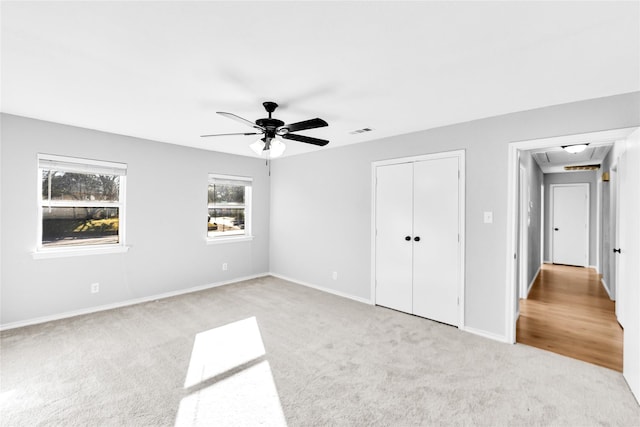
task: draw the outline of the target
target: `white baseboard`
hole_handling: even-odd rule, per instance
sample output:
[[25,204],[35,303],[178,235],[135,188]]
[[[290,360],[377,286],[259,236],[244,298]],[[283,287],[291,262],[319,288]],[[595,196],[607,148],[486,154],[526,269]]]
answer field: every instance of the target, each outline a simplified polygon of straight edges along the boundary
[[600,274],[597,266],[593,265],[590,265],[587,267],[595,270],[597,274]]
[[600,280],[606,292],[610,299],[610,300],[615,301],[613,297],[612,299],[611,293],[607,284],[603,277],[601,280]]
[[270,273],[263,273],[209,284],[144,297],[98,306],[82,309],[46,316],[20,321],[8,323],[0,325],[0,331],[38,324],[83,315],[114,309],[176,296],[200,291],[256,278],[268,276]]
[[532,287],[539,275],[542,267],[542,265],[540,265],[533,278],[527,287],[526,294],[524,297],[526,299],[528,296]]
[[[358,302],[364,303],[369,305],[373,305],[373,301],[371,300],[355,296],[331,289],[298,280],[276,273],[270,272],[269,275],[300,285],[338,296],[354,300]],[[505,343],[510,343],[504,336],[481,330],[466,326],[459,326],[459,330],[467,332],[486,338]]]
[[482,330],[466,326],[459,329],[479,336],[497,341],[504,343],[514,344],[508,340],[505,336],[496,334]]
[[331,289],[305,282],[295,279],[279,274],[271,272],[269,275],[291,282],[300,285],[311,288],[345,298],[370,305],[373,305],[373,302],[369,299],[359,297]]

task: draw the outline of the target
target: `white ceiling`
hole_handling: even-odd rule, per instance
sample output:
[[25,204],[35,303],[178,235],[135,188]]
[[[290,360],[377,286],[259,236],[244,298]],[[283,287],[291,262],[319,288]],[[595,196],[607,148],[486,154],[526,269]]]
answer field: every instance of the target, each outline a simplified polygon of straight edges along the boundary
[[[243,125],[214,114],[224,110],[252,120],[265,116],[261,103],[270,99],[282,105],[273,115],[289,123],[319,116],[329,122],[329,127],[300,133],[332,141],[324,148],[288,141],[287,155],[346,145],[501,114],[640,90],[640,2],[342,2],[338,1],[258,2],[152,2],[12,2],[2,1],[2,46],[1,107],[4,112],[159,141],[244,155],[253,155],[248,146],[255,136],[200,138],[200,134],[248,131]],[[355,135],[349,132],[368,126],[374,131]]]

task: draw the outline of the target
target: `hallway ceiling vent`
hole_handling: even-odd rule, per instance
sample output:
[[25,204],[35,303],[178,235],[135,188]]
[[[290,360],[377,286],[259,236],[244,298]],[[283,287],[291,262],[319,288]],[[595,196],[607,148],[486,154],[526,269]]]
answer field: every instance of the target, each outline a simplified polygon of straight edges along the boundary
[[564,169],[568,171],[583,171],[596,170],[600,169],[601,164],[594,164],[590,165],[584,165],[568,166],[564,166]]

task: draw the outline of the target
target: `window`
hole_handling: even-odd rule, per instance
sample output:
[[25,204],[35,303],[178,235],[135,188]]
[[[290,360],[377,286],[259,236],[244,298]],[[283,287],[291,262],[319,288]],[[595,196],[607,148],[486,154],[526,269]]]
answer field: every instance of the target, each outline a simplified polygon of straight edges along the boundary
[[88,247],[94,248],[114,246],[123,246],[124,202],[124,191],[127,165],[123,164],[39,154],[38,159],[40,194],[39,220],[40,228],[38,246],[38,250],[83,248]]
[[208,202],[207,235],[208,239],[217,239],[223,237],[251,236],[251,217],[250,213],[251,199],[251,178],[210,174],[208,181]]

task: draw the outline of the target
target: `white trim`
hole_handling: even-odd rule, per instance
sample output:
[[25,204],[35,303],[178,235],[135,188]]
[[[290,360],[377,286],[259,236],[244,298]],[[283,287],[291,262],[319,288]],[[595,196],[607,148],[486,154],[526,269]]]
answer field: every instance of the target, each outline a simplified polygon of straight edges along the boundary
[[[602,178],[602,174],[598,171],[597,175],[596,186],[596,205],[595,210],[596,216],[595,225],[596,223],[595,238],[595,247],[596,245],[595,253],[595,268],[599,273],[600,265],[602,264],[601,257],[601,245],[602,235],[601,228],[602,196],[602,187],[603,183]],[[592,263],[594,260],[590,260]]]
[[231,236],[211,238],[206,238],[206,244],[211,245],[231,243],[250,241],[254,240],[254,236],[239,235],[235,236]]
[[466,175],[465,150],[454,150],[451,151],[427,154],[415,156],[391,159],[375,161],[371,163],[371,228],[370,233],[371,241],[370,278],[371,276],[370,291],[370,303],[375,305],[376,293],[376,177],[377,167],[405,163],[411,163],[419,161],[458,157],[458,162],[459,178],[458,182],[459,196],[458,204],[459,212],[459,255],[458,302],[458,328],[463,328],[465,324],[465,299],[466,233],[465,227],[466,221],[466,206],[465,208],[466,197],[465,193],[466,187]]
[[459,159],[459,210],[460,214],[459,221],[460,243],[459,247],[460,267],[459,273],[460,275],[459,281],[460,281],[458,296],[459,296],[459,323],[458,327],[465,327],[465,317],[466,273],[466,230],[465,226],[466,222],[466,154],[464,150],[460,150],[456,152]]
[[380,160],[372,162],[373,167],[393,165],[393,164],[410,163],[427,160],[431,160],[454,157],[464,157],[465,153],[465,150],[451,150],[453,151],[448,151],[412,156],[408,157],[396,158],[392,159]]
[[214,182],[210,179],[217,180],[224,180],[237,181],[241,181],[245,183],[248,182],[252,185],[253,179],[254,178],[243,176],[227,175],[210,172],[208,175],[209,182],[211,183]]
[[102,254],[121,253],[125,253],[129,251],[129,246],[127,246],[116,244],[111,245],[81,246],[70,248],[59,248],[43,249],[31,253],[33,260],[44,259],[59,258],[79,256],[98,255]]
[[519,297],[525,299],[528,292],[526,286],[526,282],[528,270],[528,238],[529,226],[528,222],[529,214],[529,184],[527,176],[527,170],[522,163],[521,159],[519,159],[519,204],[518,208],[519,216],[519,236],[518,259],[519,285]]
[[518,224],[517,219],[518,197],[517,178],[519,171],[519,152],[517,143],[509,143],[508,148],[507,189],[507,215],[506,252],[506,279],[505,283],[506,287],[505,291],[506,295],[505,302],[505,340],[511,343],[515,343],[515,308],[516,288],[518,285],[518,278],[515,274],[516,270],[516,255],[518,246],[517,237],[517,228]]
[[507,342],[515,343],[515,287],[518,283],[514,281],[514,273],[513,254],[516,253],[517,244],[515,240],[517,223],[515,210],[517,201],[516,175],[518,166],[517,155],[519,150],[556,147],[580,142],[589,141],[593,143],[602,142],[611,142],[625,138],[633,132],[638,127],[633,127],[578,134],[561,136],[549,138],[510,142],[508,146],[507,185],[508,190],[507,197],[506,267],[505,294],[505,334]]
[[615,301],[614,298],[612,298],[610,291],[606,282],[603,277],[602,279],[601,277],[600,281],[602,284],[606,292],[610,299],[610,300]]
[[274,277],[299,285],[311,288],[320,291],[356,301],[362,303],[369,305],[374,305],[372,300],[356,296],[338,291],[306,282],[295,279],[276,273],[270,272],[268,274]]
[[589,265],[585,267],[589,268],[594,269],[596,273],[600,274],[599,271],[598,267],[594,265]]
[[542,260],[542,263],[545,263],[544,258],[544,250],[546,242],[545,239],[545,226],[546,228],[545,219],[545,208],[546,210],[545,201],[545,189],[544,180],[543,178],[540,187],[540,206],[538,212],[540,216],[540,260]]
[[526,298],[530,292],[532,287],[539,275],[542,267],[542,265],[540,265],[536,273],[531,281],[527,287],[526,292]]
[[608,143],[612,143],[618,140],[624,139],[630,135],[637,127],[624,128],[584,133],[529,140],[515,141],[509,144],[515,144],[517,149],[526,150],[545,148],[558,147],[564,145],[572,145],[587,142],[591,145],[600,145]]
[[164,293],[150,296],[133,299],[120,302],[66,312],[57,314],[4,324],[0,325],[0,331],[11,329],[64,319],[119,308],[172,297],[200,291],[262,277],[266,277],[270,273],[262,273],[209,284]]
[[511,343],[506,336],[501,335],[471,327],[466,326],[460,329],[466,332],[486,338],[500,342],[505,343],[511,344]]
[[121,172],[113,174],[117,175],[126,174],[128,164],[124,163],[80,158],[68,156],[53,155],[41,153],[37,153],[38,165],[41,160],[64,163],[75,163],[81,166],[84,165],[95,166],[99,168],[116,169]]

